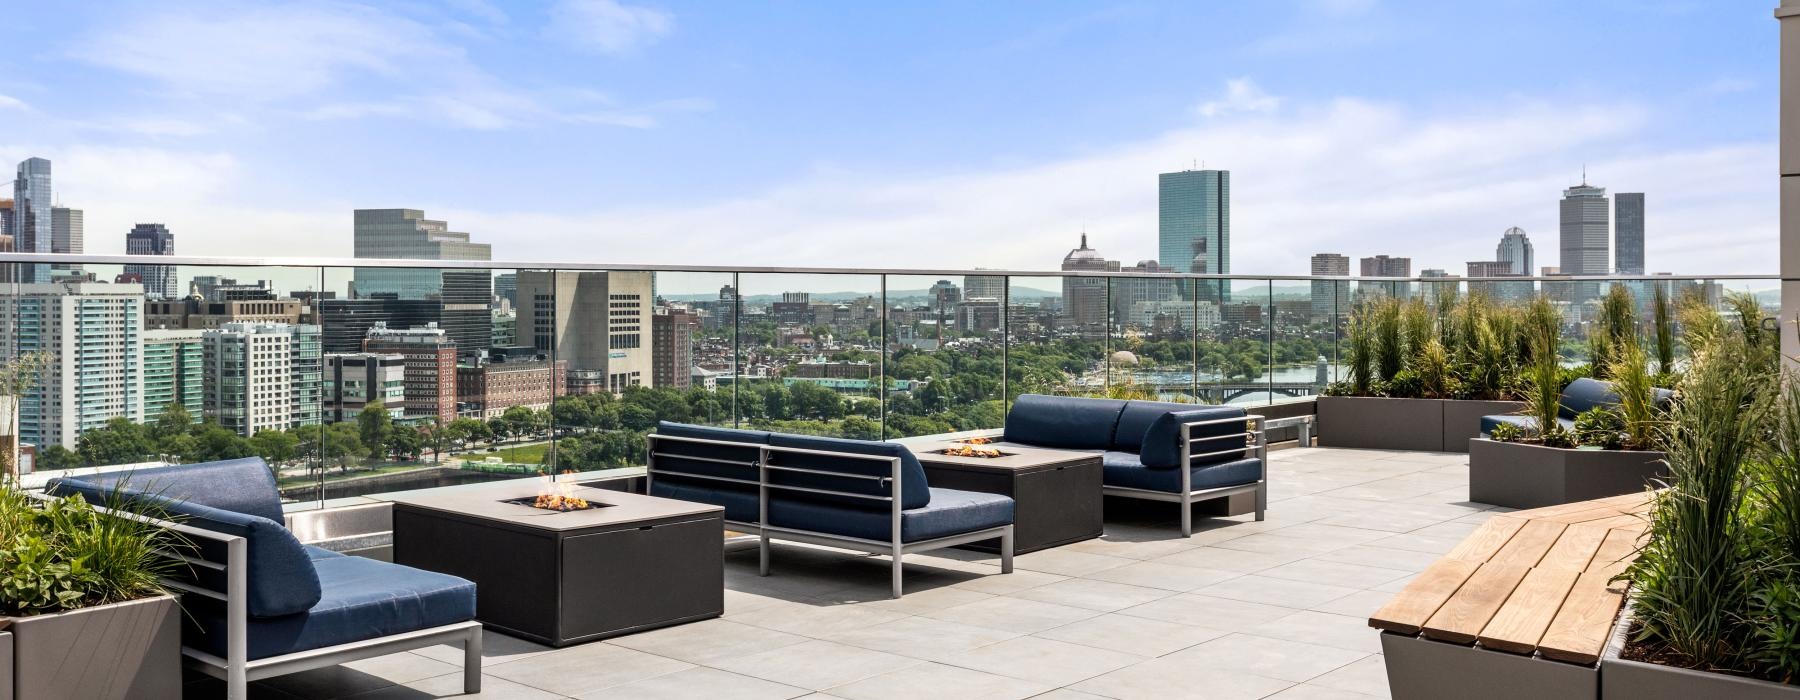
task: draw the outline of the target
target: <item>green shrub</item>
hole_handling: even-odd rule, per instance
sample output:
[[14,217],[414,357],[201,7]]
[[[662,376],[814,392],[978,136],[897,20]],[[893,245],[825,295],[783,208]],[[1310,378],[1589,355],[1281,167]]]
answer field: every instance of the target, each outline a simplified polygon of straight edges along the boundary
[[1637,345],[1637,323],[1634,296],[1624,284],[1613,284],[1602,299],[1594,322],[1589,332],[1590,360],[1596,378],[1606,378],[1615,354],[1627,346]]
[[1675,343],[1671,304],[1665,287],[1659,284],[1654,287],[1655,291],[1653,303],[1653,338],[1657,363],[1657,375],[1668,375],[1674,373],[1675,351]]
[[1619,413],[1604,407],[1597,407],[1577,415],[1574,424],[1574,433],[1578,444],[1610,450],[1623,449],[1625,442],[1626,421]]
[[1403,334],[1400,303],[1396,299],[1385,298],[1370,302],[1375,368],[1377,378],[1384,382],[1390,381],[1404,368],[1405,356],[1405,339]]
[[1403,369],[1398,372],[1390,379],[1382,384],[1381,395],[1393,398],[1420,398],[1423,394],[1423,384],[1418,373],[1411,369]]
[[1620,397],[1619,410],[1628,445],[1636,449],[1655,449],[1658,424],[1655,405],[1654,386],[1647,369],[1647,361],[1641,348],[1634,343],[1624,347],[1616,353],[1608,373],[1612,378],[1614,392]]
[[79,497],[38,502],[7,484],[0,484],[0,616],[23,616],[52,613],[158,595],[164,592],[158,580],[174,568],[163,552],[186,547],[169,531],[136,518],[118,517],[99,512]]
[[1549,447],[1566,448],[1573,448],[1578,444],[1574,433],[1565,428],[1559,423],[1552,421],[1547,429],[1540,428],[1539,440],[1542,444]]
[[1372,323],[1360,309],[1359,312],[1351,314],[1346,326],[1347,344],[1346,358],[1351,395],[1368,396],[1372,395],[1372,386],[1374,382],[1374,347]]
[[1519,427],[1511,423],[1501,423],[1490,430],[1489,437],[1493,440],[1499,442],[1519,442],[1524,436],[1523,430]]

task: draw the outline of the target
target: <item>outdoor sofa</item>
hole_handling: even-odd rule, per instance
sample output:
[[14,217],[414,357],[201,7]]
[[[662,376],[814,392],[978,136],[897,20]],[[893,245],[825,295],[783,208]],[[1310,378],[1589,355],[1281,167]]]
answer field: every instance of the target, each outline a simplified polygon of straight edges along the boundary
[[1014,401],[1001,436],[1004,442],[1042,448],[1102,452],[1104,495],[1181,504],[1181,533],[1192,536],[1192,503],[1254,493],[1256,520],[1263,520],[1267,501],[1266,469],[1267,451],[1264,418],[1234,406],[1210,406],[1163,402],[1023,394]]
[[[1557,421],[1565,430],[1573,430],[1575,418],[1582,413],[1597,407],[1610,407],[1620,404],[1620,398],[1610,382],[1588,378],[1579,378],[1570,383],[1560,394]],[[1494,428],[1502,424],[1511,424],[1528,433],[1535,433],[1538,427],[1536,418],[1528,415],[1507,414],[1482,416],[1480,426],[1480,433],[1485,436],[1491,434]],[[1673,396],[1672,390],[1656,388],[1654,392],[1654,402],[1659,407],[1666,407]]]
[[722,506],[728,529],[760,536],[760,573],[769,574],[771,538],[891,555],[891,596],[902,596],[902,559],[905,554],[1000,538],[1002,573],[1012,572],[1014,500],[1004,495],[930,487],[920,461],[904,446],[893,443],[809,436],[663,422],[648,438],[647,490],[650,495]]
[[91,503],[151,515],[179,532],[192,547],[178,555],[187,571],[165,584],[183,594],[183,655],[202,672],[225,681],[229,698],[245,698],[249,681],[445,643],[464,646],[464,692],[480,692],[481,624],[475,621],[476,591],[474,583],[456,577],[303,545],[285,526],[274,474],[259,457],[51,479],[46,490],[52,497],[79,495]]

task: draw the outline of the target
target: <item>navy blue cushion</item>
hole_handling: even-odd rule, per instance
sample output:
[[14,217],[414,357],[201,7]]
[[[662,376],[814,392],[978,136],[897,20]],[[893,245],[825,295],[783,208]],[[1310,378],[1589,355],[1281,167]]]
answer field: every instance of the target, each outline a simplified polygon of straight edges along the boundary
[[[769,432],[665,422],[658,423],[657,435],[737,443],[742,445],[717,445],[668,440],[655,441],[657,478],[664,478],[666,473],[683,473],[748,481],[752,489],[759,478],[754,464],[760,459],[760,450],[755,446],[768,444]],[[695,457],[703,459],[687,459],[683,457]],[[730,463],[709,460],[723,460]]]
[[265,518],[277,523],[284,523],[284,517],[279,491],[272,471],[260,457],[82,475],[80,480],[108,490],[118,485],[133,491],[159,495],[169,499]]
[[[1481,417],[1480,432],[1484,435],[1491,435],[1494,428],[1503,423],[1514,425],[1529,434],[1536,434],[1538,425],[1535,418],[1531,416],[1512,414],[1504,415],[1490,415]],[[1557,421],[1559,425],[1566,429],[1573,429],[1574,421],[1559,417]]]
[[[1103,482],[1107,486],[1180,493],[1180,469],[1146,467],[1138,460],[1138,455],[1129,452],[1109,451],[1103,454]],[[1261,459],[1249,458],[1239,460],[1193,467],[1190,476],[1190,487],[1195,490],[1241,485],[1255,483],[1263,478]]]
[[1155,421],[1167,413],[1191,410],[1203,407],[1198,405],[1166,402],[1132,400],[1127,402],[1118,417],[1108,449],[1129,452],[1137,452],[1146,433]]
[[310,545],[302,545],[311,560],[315,560],[348,556],[342,553]]
[[1053,448],[1104,450],[1112,445],[1113,436],[1126,402],[1117,400],[1026,394],[1016,398],[1008,414],[1004,431],[1004,441]]
[[[857,478],[861,476],[891,477],[893,471],[891,462],[798,453],[775,453],[770,458],[776,465],[843,473],[846,477],[818,474],[769,471],[769,483],[824,489],[886,497],[891,489],[888,482]],[[930,503],[931,493],[921,464],[908,448],[896,443],[771,433],[770,446],[900,458],[902,509],[922,508]],[[887,512],[890,506],[884,501],[819,494],[788,493],[780,495],[826,501],[854,507],[872,508]]]
[[[70,477],[50,480],[47,492],[60,497],[78,493],[91,503],[110,504],[116,494],[119,507],[153,513],[187,525],[246,539],[248,593],[246,606],[252,617],[282,616],[306,611],[318,603],[322,595],[320,580],[314,569],[313,556],[282,524],[264,517],[225,510],[193,502],[178,501],[164,496],[120,488],[115,490]],[[196,568],[195,574],[207,588],[225,591],[225,582],[219,572]],[[206,548],[207,559],[223,561],[221,551],[210,543],[196,542]]]
[[1144,465],[1153,468],[1173,469],[1180,466],[1181,438],[1182,425],[1189,422],[1234,419],[1227,422],[1193,427],[1189,433],[1191,443],[1190,454],[1196,455],[1231,450],[1223,454],[1193,458],[1191,466],[1213,464],[1241,459],[1244,451],[1231,449],[1246,446],[1246,412],[1241,407],[1225,406],[1197,407],[1189,406],[1186,410],[1163,413],[1151,424],[1142,437],[1139,446],[1133,450],[1118,450],[1138,453]]
[[[902,511],[901,532],[903,542],[913,542],[1001,526],[1013,522],[1014,501],[1002,495],[937,488],[930,488],[930,505]],[[891,534],[891,513],[813,500],[801,500],[772,496],[769,507],[770,525],[887,542]],[[754,522],[758,516],[757,493],[737,490],[707,488],[695,482],[655,481],[650,495],[723,506],[728,520]]]
[[1560,398],[1559,416],[1572,419],[1582,413],[1597,407],[1609,407],[1619,404],[1619,397],[1614,391],[1611,383],[1589,378],[1579,378],[1570,383],[1563,391]]
[[[250,620],[247,645],[249,658],[258,659],[426,629],[475,619],[476,585],[461,578],[361,557],[341,556],[318,560],[316,564],[326,595],[303,613]],[[216,606],[192,605],[183,600],[190,619],[184,642],[221,657],[225,656],[225,621]]]

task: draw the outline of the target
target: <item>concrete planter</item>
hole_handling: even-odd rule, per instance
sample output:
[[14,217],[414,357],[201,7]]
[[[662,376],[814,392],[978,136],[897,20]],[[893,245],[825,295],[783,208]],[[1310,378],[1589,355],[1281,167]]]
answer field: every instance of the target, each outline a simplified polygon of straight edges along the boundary
[[1443,642],[1383,631],[1381,638],[1391,697],[1397,700],[1436,700],[1446,698],[1465,700],[1593,700],[1599,694],[1600,676],[1595,667],[1581,666],[1529,656]]
[[1733,700],[1800,700],[1800,686],[1780,684],[1761,680],[1634,661],[1620,658],[1629,632],[1632,608],[1629,604],[1619,617],[1600,661],[1601,687],[1600,700],[1687,700],[1697,698],[1729,698]]
[[182,690],[179,610],[173,597],[167,595],[67,612],[11,619],[9,630],[12,643],[12,688],[15,698],[38,700],[117,700],[180,697]]
[[1481,416],[1514,413],[1521,409],[1523,404],[1511,401],[1491,401],[1365,397],[1320,396],[1317,400],[1319,446],[1418,451],[1465,452],[1470,439],[1478,436]]
[[1666,477],[1665,453],[1653,451],[1625,451],[1559,448],[1530,444],[1497,442],[1484,437],[1469,441],[1469,499],[1474,502],[1517,508],[1533,508],[1601,498],[1642,491],[1653,479]]
[[1362,397],[1321,396],[1317,399],[1319,447],[1332,447],[1418,451],[1443,451],[1445,447],[1443,439],[1444,413],[1441,400]]
[[[0,700],[14,700],[14,685],[12,669],[14,655],[13,650],[12,637],[10,632],[0,631]],[[6,620],[0,620],[0,624],[4,624]]]

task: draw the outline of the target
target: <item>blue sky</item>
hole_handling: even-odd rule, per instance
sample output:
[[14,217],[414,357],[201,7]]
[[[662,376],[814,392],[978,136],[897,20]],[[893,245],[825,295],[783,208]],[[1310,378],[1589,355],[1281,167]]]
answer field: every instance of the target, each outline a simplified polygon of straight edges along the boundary
[[1487,259],[1505,227],[1525,226],[1544,265],[1555,264],[1555,200],[1587,164],[1591,181],[1618,191],[1647,191],[1652,271],[1727,273],[1775,271],[1776,25],[1769,0],[1448,3],[1347,0],[1143,3],[1011,2],[783,3],[557,0],[541,2],[235,3],[149,2],[16,3],[7,13],[9,48],[0,58],[0,158],[52,157],[63,202],[87,209],[91,252],[118,252],[132,221],[167,222],[185,253],[348,256],[351,208],[414,206],[494,244],[497,259],[656,263],[1053,268],[1084,226],[1101,252],[1129,262],[1155,254],[1155,174],[1199,161],[1234,171],[1234,272],[1304,273],[1311,252],[1413,255],[1416,269]]

